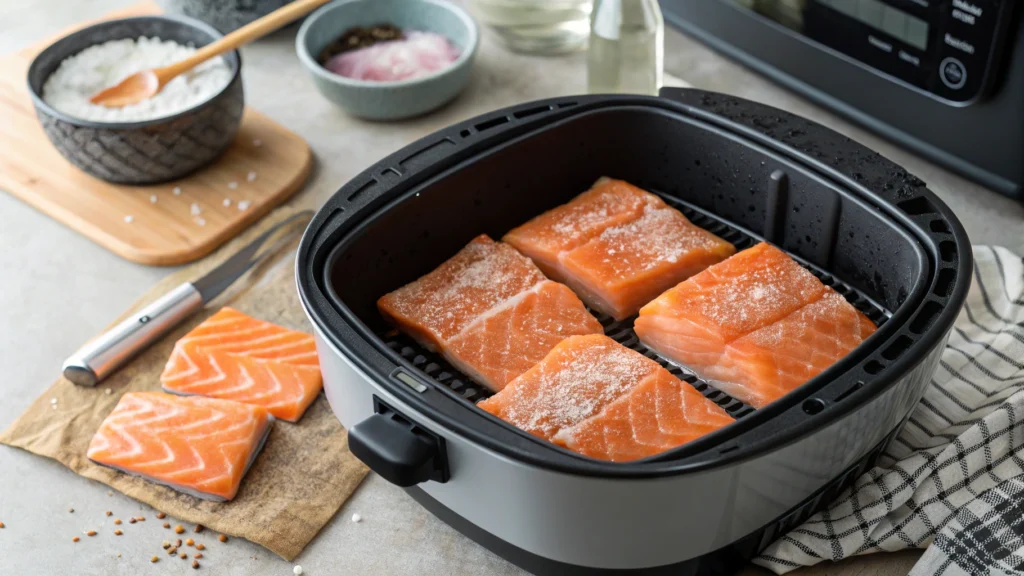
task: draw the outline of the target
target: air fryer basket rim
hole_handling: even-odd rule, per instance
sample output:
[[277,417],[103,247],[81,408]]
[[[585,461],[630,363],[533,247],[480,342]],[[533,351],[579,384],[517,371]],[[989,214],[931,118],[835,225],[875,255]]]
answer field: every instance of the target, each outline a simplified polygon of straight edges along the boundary
[[[918,181],[902,169],[844,137],[811,122],[775,109],[728,96],[693,90],[664,89],[661,98],[622,96],[595,96],[553,99],[525,104],[472,119],[428,136],[388,157],[348,183],[319,212],[303,237],[297,262],[297,278],[301,299],[308,314],[338,350],[364,373],[417,409],[420,416],[504,455],[544,467],[575,473],[608,476],[654,476],[721,465],[750,457],[799,438],[846,415],[908,372],[945,336],[960,309],[969,286],[971,259],[966,233],[947,207]],[[551,450],[540,457],[479,433],[471,420],[482,418],[469,409],[452,416],[424,401],[420,395],[388,378],[392,369],[403,364],[388,356],[354,316],[332,304],[320,285],[331,259],[327,253],[338,254],[341,239],[391,201],[398,202],[418,187],[454,169],[459,164],[558,121],[598,108],[634,106],[665,110],[720,129],[782,155],[810,171],[841,184],[845,192],[872,205],[915,237],[926,253],[930,268],[921,272],[933,276],[915,309],[906,304],[896,312],[903,317],[884,342],[878,336],[869,356],[878,358],[920,312],[925,300],[942,305],[922,333],[914,335],[910,352],[883,361],[883,368],[846,399],[814,415],[804,415],[799,422],[784,424],[761,442],[749,440],[727,454],[702,454],[706,457],[636,465],[593,461]],[[827,165],[821,152],[831,146],[863,161],[855,166],[838,160]],[[955,274],[942,295],[933,292],[938,267]],[[778,422],[795,407],[776,407],[772,418]],[[951,259],[939,254],[939,242],[953,245]],[[945,232],[937,232],[928,225],[937,218],[946,223]],[[875,169],[862,175],[864,158],[869,158]],[[801,138],[794,137],[792,127],[801,126]],[[438,142],[453,144],[439,151]],[[413,157],[426,162],[409,163]]]

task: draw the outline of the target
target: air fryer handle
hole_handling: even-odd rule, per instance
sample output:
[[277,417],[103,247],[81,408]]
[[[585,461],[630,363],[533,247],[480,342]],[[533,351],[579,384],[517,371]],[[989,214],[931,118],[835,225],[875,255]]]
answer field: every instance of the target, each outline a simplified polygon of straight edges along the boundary
[[409,487],[429,481],[447,482],[448,476],[444,440],[419,427],[384,404],[376,401],[378,412],[348,430],[348,440],[350,451],[383,478],[401,487]]

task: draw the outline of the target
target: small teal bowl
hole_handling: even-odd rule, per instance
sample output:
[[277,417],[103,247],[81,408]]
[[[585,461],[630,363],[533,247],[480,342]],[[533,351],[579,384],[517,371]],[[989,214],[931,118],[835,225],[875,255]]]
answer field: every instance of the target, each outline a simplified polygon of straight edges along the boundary
[[[479,29],[471,17],[458,6],[438,0],[338,0],[321,8],[306,19],[297,34],[296,49],[300,60],[309,71],[319,92],[352,115],[373,120],[395,120],[420,115],[437,108],[454,98],[467,84],[479,41]],[[316,58],[324,48],[347,30],[356,26],[371,26],[388,22],[404,30],[414,30],[438,33],[448,38],[462,53],[451,66],[428,75],[408,80],[385,82],[356,80],[332,73],[321,66]]]

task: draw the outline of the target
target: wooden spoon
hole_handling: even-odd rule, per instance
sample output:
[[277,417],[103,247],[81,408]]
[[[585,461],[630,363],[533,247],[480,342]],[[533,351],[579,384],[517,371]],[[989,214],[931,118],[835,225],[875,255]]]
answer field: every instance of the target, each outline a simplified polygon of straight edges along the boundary
[[207,60],[243,45],[281,27],[321,6],[331,0],[296,0],[228,34],[222,38],[199,49],[188,58],[165,67],[147,70],[130,75],[117,84],[93,95],[90,99],[92,103],[110,107],[121,107],[138,103],[155,95],[172,79]]

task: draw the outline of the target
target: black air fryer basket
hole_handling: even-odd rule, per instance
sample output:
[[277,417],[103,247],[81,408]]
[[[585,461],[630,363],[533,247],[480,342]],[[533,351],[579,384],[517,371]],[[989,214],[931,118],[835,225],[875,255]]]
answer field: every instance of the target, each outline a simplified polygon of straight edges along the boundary
[[[659,97],[597,96],[551,99],[498,111],[439,131],[384,159],[345,185],[318,213],[302,240],[297,267],[299,291],[316,333],[328,400],[348,431],[352,452],[447,522],[510,561],[537,573],[586,574],[626,571],[681,574],[718,573],[735,568],[827,503],[869,467],[897,434],[929,382],[969,286],[972,261],[967,236],[953,214],[916,177],[851,140],[804,119],[748,101],[696,90],[664,89]],[[623,179],[659,195],[694,222],[744,249],[763,239],[785,250],[877,323],[881,328],[851,354],[807,384],[761,410],[753,410],[642,346],[632,331],[632,321],[601,320],[608,335],[658,361],[735,416],[738,422],[676,449],[638,462],[612,463],[585,458],[531,436],[473,406],[489,393],[410,339],[395,334],[375,310],[376,298],[429,272],[481,232],[494,238],[585,190],[601,175]]]

